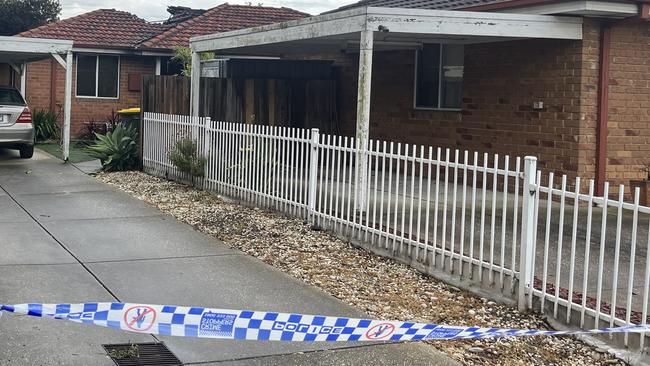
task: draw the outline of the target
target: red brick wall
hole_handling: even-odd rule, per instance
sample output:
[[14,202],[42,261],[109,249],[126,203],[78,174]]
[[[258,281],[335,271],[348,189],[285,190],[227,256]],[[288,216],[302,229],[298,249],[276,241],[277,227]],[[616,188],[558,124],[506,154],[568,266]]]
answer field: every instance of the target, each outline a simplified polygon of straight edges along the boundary
[[626,184],[631,179],[647,179],[647,173],[640,170],[650,162],[650,51],[647,47],[650,43],[650,23],[643,21],[638,22],[616,25],[611,30],[610,72],[607,158],[608,166],[606,177],[610,183],[617,185],[622,183]]
[[[120,62],[119,99],[83,98],[76,97],[76,64],[74,65],[73,76],[71,120],[71,134],[74,139],[85,132],[85,123],[93,119],[97,121],[105,120],[114,111],[121,109],[140,105],[140,92],[128,90],[128,74],[153,74],[155,70],[155,61],[154,57],[120,56]],[[56,99],[55,104],[60,111],[64,102],[65,70],[54,61],[49,59],[29,64],[27,74],[27,99],[30,106],[34,109],[48,109],[51,105],[51,79],[52,63],[54,62],[56,83]]]

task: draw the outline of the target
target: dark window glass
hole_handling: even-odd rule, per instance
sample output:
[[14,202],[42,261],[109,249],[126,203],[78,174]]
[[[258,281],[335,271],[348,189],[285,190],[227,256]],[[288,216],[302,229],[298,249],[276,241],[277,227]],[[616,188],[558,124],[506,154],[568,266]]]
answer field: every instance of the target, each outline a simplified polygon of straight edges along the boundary
[[463,45],[450,45],[452,44],[443,46],[443,61],[441,91],[441,108],[462,108],[462,85],[463,81],[464,49]]
[[170,58],[162,58],[161,63],[161,75],[181,75],[182,69],[183,71],[183,66],[181,62],[174,61]]
[[9,105],[17,105],[21,106],[26,104],[22,97],[18,91],[14,89],[10,89],[0,88],[0,104]]
[[119,58],[115,56],[99,56],[98,81],[98,97],[107,97],[116,98],[118,95],[119,69]]
[[421,108],[462,108],[462,88],[464,55],[464,49],[463,45],[456,45],[448,44],[444,45],[436,44],[425,44],[418,53],[416,83],[416,107]]
[[436,44],[425,44],[418,54],[417,76],[416,103],[416,107],[434,108],[438,108],[439,77],[440,73],[439,69],[440,65],[440,45]]
[[80,55],[77,59],[77,96],[96,96],[96,65],[97,57],[93,56],[86,56]]

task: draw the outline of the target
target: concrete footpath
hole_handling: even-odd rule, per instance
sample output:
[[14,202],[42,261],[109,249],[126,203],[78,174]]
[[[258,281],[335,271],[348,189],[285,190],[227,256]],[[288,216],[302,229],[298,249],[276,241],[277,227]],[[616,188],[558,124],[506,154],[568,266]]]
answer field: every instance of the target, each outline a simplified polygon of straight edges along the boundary
[[[71,165],[66,165],[38,150],[32,160],[20,160],[16,152],[0,149],[0,302],[8,304],[28,302],[59,303],[97,301],[114,301],[294,312],[346,316],[365,316],[361,312],[318,290],[302,283],[263,263],[198,232],[156,209],[86,175]],[[342,343],[317,344],[211,340],[174,337],[158,337],[184,364],[283,365],[339,364],[432,365],[454,365],[453,361],[424,344],[384,344]],[[0,365],[112,365],[101,344],[157,341],[153,336],[60,321],[5,314],[0,320]]]

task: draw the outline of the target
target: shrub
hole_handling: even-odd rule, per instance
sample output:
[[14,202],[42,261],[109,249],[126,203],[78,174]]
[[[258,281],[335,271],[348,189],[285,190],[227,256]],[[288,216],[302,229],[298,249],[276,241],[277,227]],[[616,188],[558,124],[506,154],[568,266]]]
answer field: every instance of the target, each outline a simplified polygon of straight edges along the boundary
[[[171,59],[171,61],[178,63],[182,65],[181,76],[191,77],[191,62],[192,54],[190,48],[182,46],[176,46],[172,49],[174,50],[174,55]],[[215,54],[212,52],[204,52],[200,54],[200,60],[209,60],[215,58]]]
[[89,154],[101,161],[103,170],[108,171],[121,171],[134,169],[138,167],[139,163],[138,137],[135,129],[129,128],[119,124],[113,131],[109,131],[104,135],[96,133],[97,142],[86,149]]
[[55,140],[59,138],[59,134],[60,130],[58,123],[58,114],[51,110],[36,110],[33,114],[32,118],[35,130],[35,136],[37,141],[42,141]]
[[168,156],[172,164],[180,171],[187,174],[191,177],[193,184],[195,177],[202,177],[204,174],[204,167],[206,160],[203,156],[199,155],[197,143],[193,139],[185,137],[177,141],[173,150],[169,152]]
[[81,140],[86,141],[91,141],[95,140],[97,134],[105,134],[114,130],[121,122],[121,117],[112,109],[111,114],[102,119],[98,119],[92,118],[84,123],[84,129],[81,135],[79,136]]

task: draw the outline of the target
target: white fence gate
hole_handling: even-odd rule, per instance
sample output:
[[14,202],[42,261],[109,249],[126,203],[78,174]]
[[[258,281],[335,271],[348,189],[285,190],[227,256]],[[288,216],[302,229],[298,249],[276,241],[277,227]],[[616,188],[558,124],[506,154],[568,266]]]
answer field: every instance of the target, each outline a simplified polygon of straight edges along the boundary
[[[144,170],[151,174],[186,181],[190,180],[171,165],[167,155],[181,138],[188,137],[197,142],[199,153],[206,158],[204,176],[198,183],[205,189],[252,204],[273,209],[305,219],[374,251],[401,259],[422,270],[459,281],[469,281],[517,300],[520,308],[542,311],[561,321],[587,327],[646,323],[650,274],[648,252],[650,209],[639,205],[637,190],[635,203],[624,203],[622,185],[617,200],[608,199],[608,187],[604,198],[594,196],[593,180],[588,182],[588,194],[581,193],[581,181],[577,177],[569,192],[565,175],[558,187],[552,174],[543,182],[534,157],[518,158],[371,140],[366,147],[358,146],[356,138],[321,134],[315,129],[310,130],[212,121],[208,118],[144,113]],[[622,337],[625,345],[643,348],[643,338],[635,334]],[[363,153],[367,166],[357,166],[357,160]],[[355,179],[366,170],[366,179]],[[364,186],[357,186],[356,181],[366,182]]]

